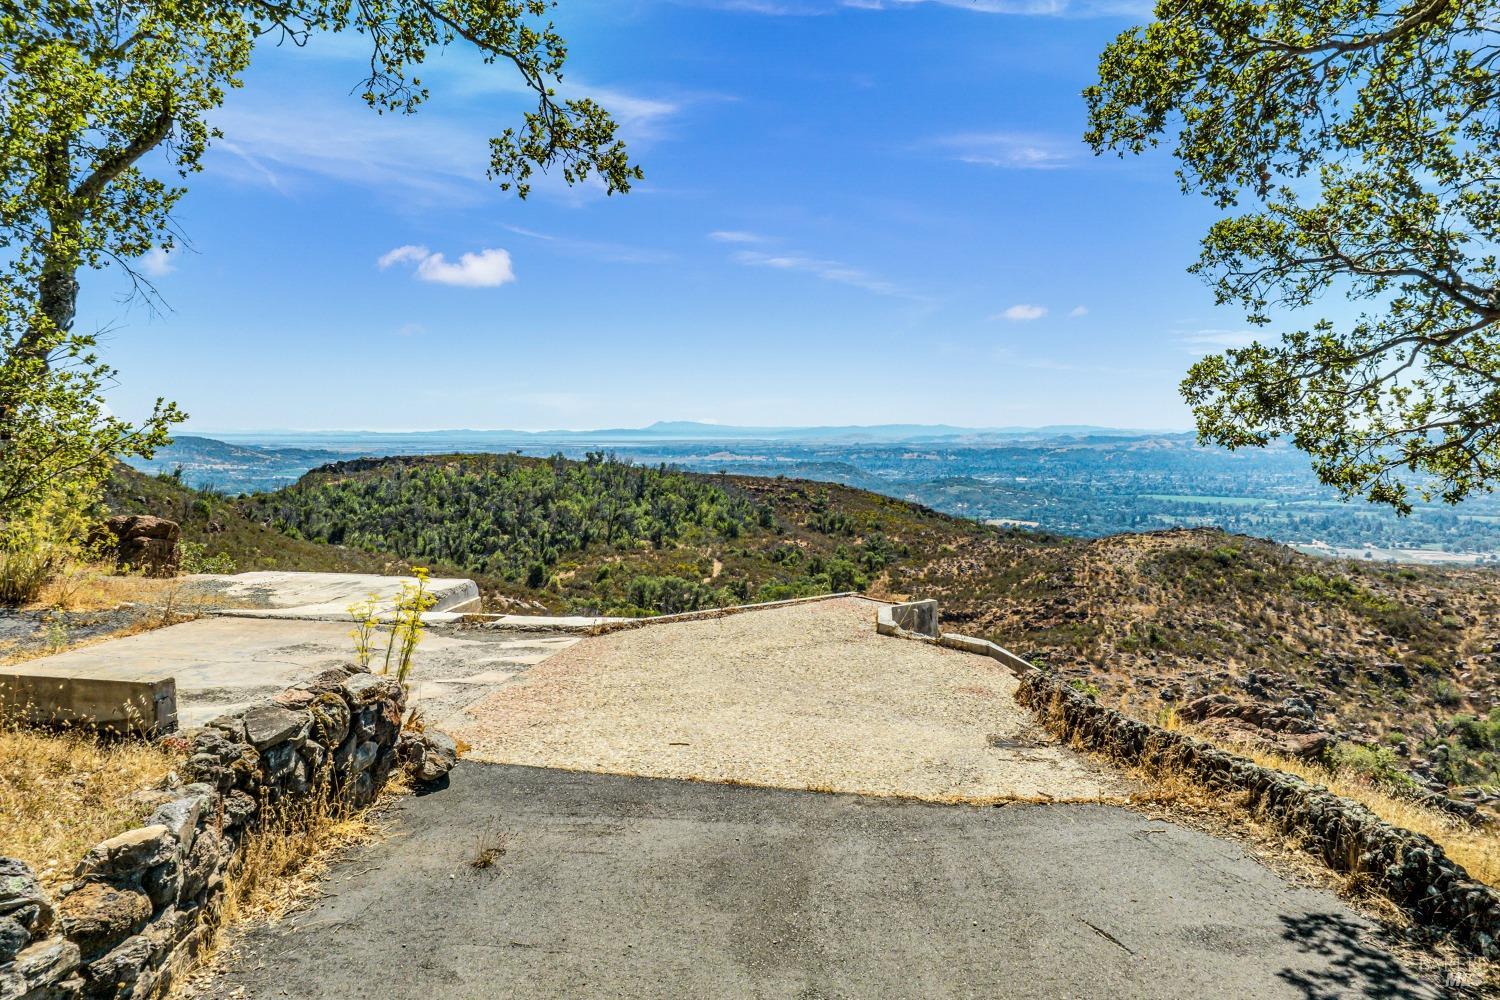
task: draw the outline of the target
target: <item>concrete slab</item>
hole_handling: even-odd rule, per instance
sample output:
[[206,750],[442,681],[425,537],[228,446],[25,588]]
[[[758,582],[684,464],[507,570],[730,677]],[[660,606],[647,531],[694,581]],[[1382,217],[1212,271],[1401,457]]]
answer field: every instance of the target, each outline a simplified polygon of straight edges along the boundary
[[[133,682],[169,677],[175,679],[178,723],[183,727],[197,726],[220,714],[237,710],[328,669],[351,661],[353,653],[349,622],[214,617],[207,618],[78,649],[0,669],[0,674]],[[436,724],[525,670],[578,640],[570,637],[520,634],[444,634],[430,631],[417,649],[411,681],[413,701]]]
[[[404,584],[415,584],[415,578],[358,574],[259,571],[228,575],[198,574],[186,578],[191,591],[212,595],[228,606],[215,613],[236,617],[285,618],[348,621],[350,606],[374,597],[379,615],[391,613]],[[452,578],[429,579],[427,590],[436,597],[431,613],[459,613],[477,611],[480,606],[480,592],[472,580]]]

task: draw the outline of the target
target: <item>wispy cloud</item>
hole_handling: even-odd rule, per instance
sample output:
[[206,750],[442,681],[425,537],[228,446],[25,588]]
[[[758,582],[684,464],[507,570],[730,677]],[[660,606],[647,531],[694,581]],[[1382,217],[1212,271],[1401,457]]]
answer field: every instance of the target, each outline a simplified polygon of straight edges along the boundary
[[1007,169],[1050,170],[1071,166],[1085,149],[1077,137],[1006,131],[964,133],[936,138],[931,144],[961,162]]
[[510,232],[541,243],[545,246],[562,254],[575,257],[584,257],[612,263],[634,263],[639,264],[668,262],[676,259],[676,255],[665,251],[603,241],[585,240],[555,235],[506,224],[503,228]]
[[734,254],[733,259],[741,264],[809,274],[825,281],[851,286],[876,294],[890,296],[915,297],[898,285],[875,276],[862,269],[839,261],[822,259],[794,254],[772,254],[759,251],[741,250]]
[[404,245],[387,252],[377,260],[377,265],[382,271],[397,264],[416,263],[415,276],[426,282],[463,287],[495,287],[515,281],[510,255],[504,249],[490,248],[461,254],[457,262],[449,262],[442,253],[435,253],[421,245]]
[[1025,322],[1034,321],[1045,317],[1048,313],[1048,309],[1044,306],[1033,304],[1020,303],[1010,306],[1001,312],[991,317],[992,320],[1003,319],[1014,322]]
[[737,244],[761,244],[772,242],[770,238],[754,232],[735,230],[717,230],[709,233],[708,238],[717,242]]
[[1231,348],[1244,348],[1257,340],[1255,331],[1245,330],[1205,329],[1179,337],[1179,341],[1194,353],[1209,353]]
[[[491,135],[522,114],[524,95],[518,94],[514,112],[453,115],[425,109],[415,115],[376,115],[356,101],[327,97],[299,98],[297,115],[287,116],[283,102],[249,97],[215,113],[214,123],[226,136],[217,145],[216,172],[236,180],[288,193],[311,179],[324,178],[430,201],[473,201],[494,196],[499,189],[487,175]],[[564,96],[591,96],[615,116],[623,138],[638,147],[666,133],[669,123],[683,109],[679,101],[642,97],[611,88],[584,88],[569,82]],[[604,194],[596,179],[570,188],[557,171],[534,179],[534,193],[574,203]],[[475,103],[495,104],[478,86],[465,90],[469,75],[460,75],[455,89]],[[495,90],[516,93],[522,88],[497,67],[479,67],[493,71]]]
[[432,116],[378,116],[352,102],[314,101],[300,105],[296,115],[288,116],[281,107],[224,109],[214,119],[225,134],[219,170],[244,182],[263,184],[283,192],[312,176],[413,195],[449,200],[476,198],[486,185],[487,145],[485,133]]
[[1086,316],[1089,314],[1089,309],[1085,306],[1080,304],[1080,305],[1074,307],[1068,314],[1070,318],[1078,318]]

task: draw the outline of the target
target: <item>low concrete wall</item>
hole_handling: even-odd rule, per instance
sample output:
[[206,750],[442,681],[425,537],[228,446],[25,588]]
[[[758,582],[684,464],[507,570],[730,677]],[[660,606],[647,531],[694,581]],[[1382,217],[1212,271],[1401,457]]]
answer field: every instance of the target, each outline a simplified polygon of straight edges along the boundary
[[104,676],[81,676],[65,671],[49,670],[44,663],[34,662],[0,668],[0,711],[34,725],[75,725],[122,734],[161,735],[177,729],[177,711],[175,679],[167,675],[127,678]]
[[719,618],[745,613],[844,598],[854,598],[881,603],[860,592],[837,592],[821,595],[637,618],[604,618],[466,614],[459,618],[458,624],[465,627],[502,631],[545,631],[594,636],[658,625]]
[[188,754],[182,777],[166,789],[137,793],[146,815],[142,826],[95,845],[77,865],[74,880],[63,886],[54,905],[22,863],[0,857],[0,1000],[157,997],[166,991],[176,970],[194,955],[206,932],[205,919],[217,906],[226,874],[236,862],[245,835],[269,811],[314,795],[337,794],[358,806],[372,801],[397,763],[410,763],[418,780],[431,781],[446,773],[456,758],[452,742],[441,736],[402,734],[405,693],[394,680],[357,669],[341,667],[237,714],[219,717],[206,726],[170,737]]
[[937,638],[940,634],[937,600],[928,600],[900,603],[882,607],[877,614],[877,633],[885,635],[906,635],[930,638]]

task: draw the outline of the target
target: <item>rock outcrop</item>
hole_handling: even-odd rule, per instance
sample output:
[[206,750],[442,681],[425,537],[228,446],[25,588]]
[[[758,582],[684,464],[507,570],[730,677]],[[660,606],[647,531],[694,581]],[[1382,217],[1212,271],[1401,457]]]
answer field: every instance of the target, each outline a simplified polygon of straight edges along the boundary
[[121,514],[110,517],[95,533],[94,541],[107,546],[113,553],[118,567],[142,572],[150,577],[170,577],[176,575],[180,567],[179,542],[181,533],[178,523],[166,519],[144,514]]

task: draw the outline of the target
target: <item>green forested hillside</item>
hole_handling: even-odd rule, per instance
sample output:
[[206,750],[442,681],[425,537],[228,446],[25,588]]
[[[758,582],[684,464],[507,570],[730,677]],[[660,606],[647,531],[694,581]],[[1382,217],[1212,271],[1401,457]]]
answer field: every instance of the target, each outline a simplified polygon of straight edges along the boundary
[[343,462],[312,472],[293,487],[248,499],[240,505],[249,516],[296,538],[456,566],[483,579],[500,592],[532,591],[562,609],[622,614],[683,611],[734,603],[878,586],[886,569],[912,556],[911,533],[922,525],[948,539],[983,529],[911,505],[836,486],[784,481],[773,487],[629,464],[595,454],[584,462],[473,454]]

